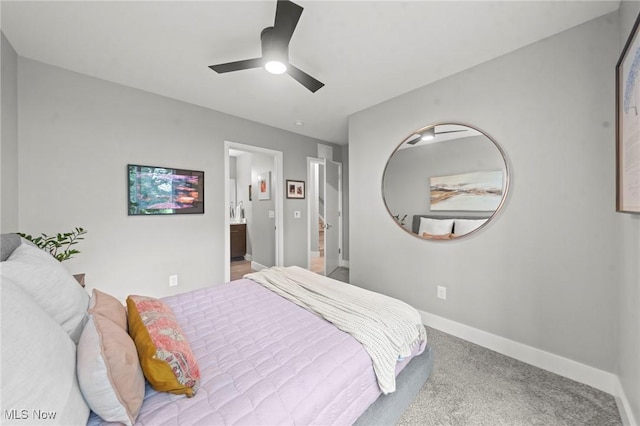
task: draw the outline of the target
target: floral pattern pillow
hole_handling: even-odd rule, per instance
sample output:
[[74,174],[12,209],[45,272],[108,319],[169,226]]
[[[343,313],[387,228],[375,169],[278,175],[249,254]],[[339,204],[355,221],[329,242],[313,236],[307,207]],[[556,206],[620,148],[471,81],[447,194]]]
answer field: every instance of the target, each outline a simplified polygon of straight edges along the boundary
[[197,363],[189,344],[171,309],[159,299],[142,296],[129,296],[127,300],[129,332],[135,343],[144,375],[155,390],[177,394],[186,394],[188,398],[194,396],[199,385],[200,373]]

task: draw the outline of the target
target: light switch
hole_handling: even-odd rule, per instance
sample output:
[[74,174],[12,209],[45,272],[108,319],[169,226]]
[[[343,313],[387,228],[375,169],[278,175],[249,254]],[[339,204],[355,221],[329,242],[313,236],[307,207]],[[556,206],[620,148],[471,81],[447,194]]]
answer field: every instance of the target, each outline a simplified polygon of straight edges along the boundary
[[271,210],[269,210],[268,214],[268,218],[275,218],[275,211]]

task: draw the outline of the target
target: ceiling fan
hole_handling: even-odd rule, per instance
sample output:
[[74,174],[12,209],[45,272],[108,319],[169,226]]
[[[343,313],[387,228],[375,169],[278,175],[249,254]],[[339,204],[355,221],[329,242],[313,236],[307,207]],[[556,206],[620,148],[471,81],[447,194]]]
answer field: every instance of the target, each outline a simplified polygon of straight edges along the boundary
[[435,126],[425,130],[420,133],[416,133],[407,138],[406,143],[410,145],[414,145],[421,140],[428,141],[435,139],[436,135],[445,134],[450,133],[463,132],[467,131],[467,129],[454,130],[435,132]]
[[289,63],[289,43],[303,10],[302,7],[288,0],[278,0],[276,10],[274,25],[263,29],[261,33],[262,57],[208,66],[218,73],[222,73],[262,67],[274,74],[281,74],[285,72],[309,90],[314,93],[321,88],[324,84],[298,68]]

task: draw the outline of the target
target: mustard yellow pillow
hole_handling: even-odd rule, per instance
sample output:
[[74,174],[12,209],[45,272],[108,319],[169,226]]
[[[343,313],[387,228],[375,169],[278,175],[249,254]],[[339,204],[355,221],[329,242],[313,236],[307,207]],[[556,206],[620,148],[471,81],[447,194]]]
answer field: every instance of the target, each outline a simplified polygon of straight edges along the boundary
[[158,299],[141,296],[128,296],[127,301],[129,333],[135,343],[144,376],[154,389],[158,391],[176,394],[184,394],[190,397],[195,396],[200,380],[200,372],[194,356],[187,340],[172,311],[165,303]]

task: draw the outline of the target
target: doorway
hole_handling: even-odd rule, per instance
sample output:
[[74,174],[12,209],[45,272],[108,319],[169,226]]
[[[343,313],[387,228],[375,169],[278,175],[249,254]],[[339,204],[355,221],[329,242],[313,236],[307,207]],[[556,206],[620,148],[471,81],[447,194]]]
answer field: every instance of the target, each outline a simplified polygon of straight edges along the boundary
[[[240,277],[246,272],[272,266],[282,266],[284,254],[283,219],[283,156],[282,152],[260,147],[225,141],[224,149],[225,199],[223,204],[225,223],[225,282]],[[246,255],[234,258],[240,262],[234,262],[234,274],[232,278],[232,255],[238,256],[236,244],[239,232],[247,232],[242,238],[246,245]],[[257,183],[259,179],[267,184],[268,192],[260,191]],[[235,188],[232,186],[235,179]],[[234,246],[232,254],[232,242]]]
[[308,236],[307,241],[307,247],[308,269],[314,272],[328,276],[341,265],[342,248],[342,190],[341,163],[331,161],[331,160],[307,157],[307,181],[309,185],[307,203]]

